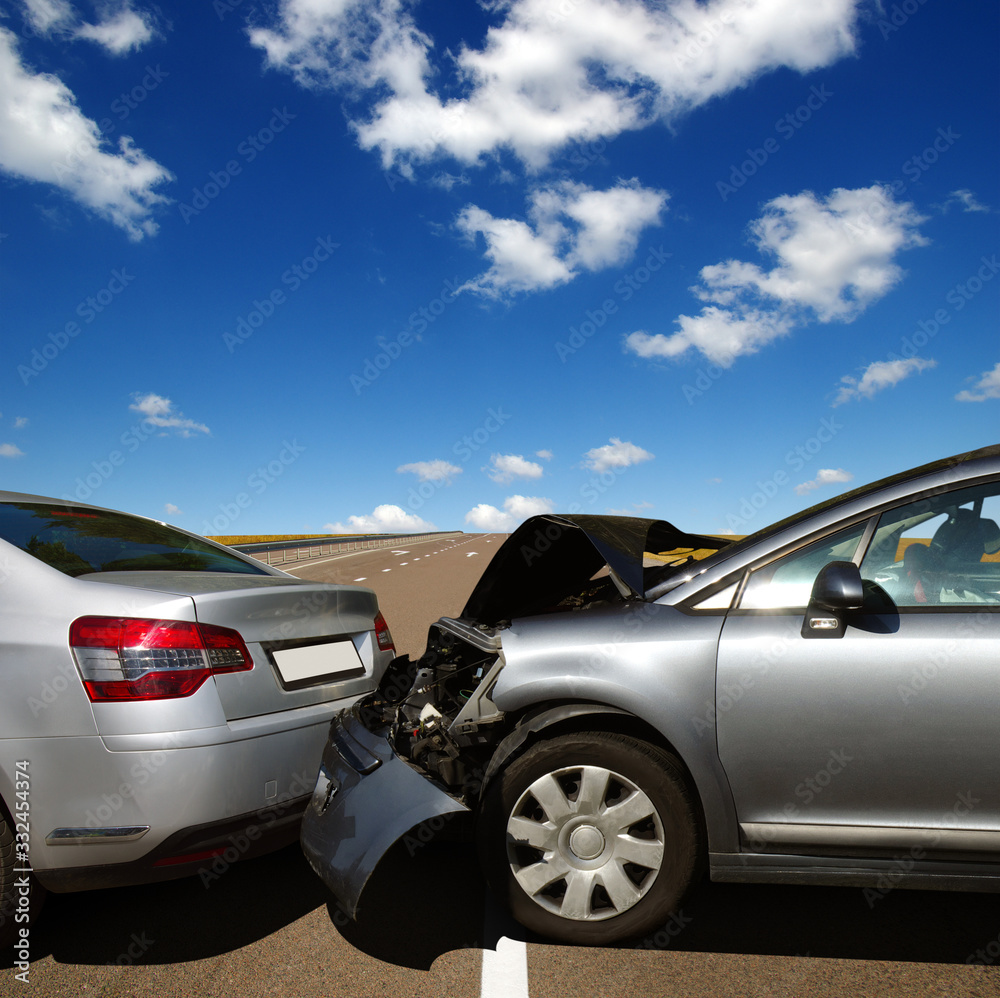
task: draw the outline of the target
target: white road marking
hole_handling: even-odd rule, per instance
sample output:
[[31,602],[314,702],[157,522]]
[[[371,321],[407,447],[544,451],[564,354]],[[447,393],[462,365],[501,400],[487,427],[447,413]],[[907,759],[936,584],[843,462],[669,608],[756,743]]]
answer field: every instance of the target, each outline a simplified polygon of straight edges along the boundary
[[390,572],[391,572],[391,568],[387,568],[382,570],[383,573]]
[[409,564],[409,562],[402,562],[401,561],[400,566],[404,566]]
[[355,579],[354,582],[358,582],[365,581],[367,577],[362,577]]
[[481,985],[480,998],[529,998],[527,959],[527,945],[522,941],[510,938],[502,934],[505,928],[512,925],[508,915],[499,910],[491,897],[487,894],[484,924],[484,944],[482,952]]
[[[333,561],[341,560],[370,554],[373,549],[360,548],[355,550],[327,557],[314,559],[307,559],[293,563],[281,563],[271,566],[289,574],[293,574],[298,571],[308,569],[318,565]],[[433,543],[431,541],[417,543]]]
[[466,553],[466,557],[470,557],[478,555],[478,552],[472,551],[474,552],[468,552]]

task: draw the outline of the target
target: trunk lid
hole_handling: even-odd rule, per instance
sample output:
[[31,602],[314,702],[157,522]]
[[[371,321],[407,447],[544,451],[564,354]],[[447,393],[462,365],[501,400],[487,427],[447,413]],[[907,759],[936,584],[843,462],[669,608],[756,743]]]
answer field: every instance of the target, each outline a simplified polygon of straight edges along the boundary
[[255,665],[251,671],[217,675],[215,681],[227,721],[360,696],[373,689],[393,654],[379,649],[373,629],[378,607],[376,594],[368,588],[309,582],[282,576],[242,576],[222,573],[178,572],[106,572],[81,577],[93,581],[192,598],[198,622],[235,629],[243,637]]

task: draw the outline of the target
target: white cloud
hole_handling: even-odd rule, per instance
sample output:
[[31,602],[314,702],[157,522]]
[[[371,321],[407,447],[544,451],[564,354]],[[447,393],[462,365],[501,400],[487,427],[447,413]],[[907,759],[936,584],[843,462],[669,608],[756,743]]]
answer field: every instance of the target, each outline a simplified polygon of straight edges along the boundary
[[471,179],[464,175],[458,175],[452,174],[446,171],[440,171],[429,179],[429,183],[433,186],[450,192],[455,186],[468,186],[472,183]]
[[183,515],[183,512],[174,504],[167,502],[164,508],[166,513],[169,515]]
[[397,505],[385,504],[376,507],[370,515],[349,515],[347,525],[339,522],[327,524],[323,529],[328,532],[340,534],[349,533],[396,533],[433,531],[437,529],[432,523],[425,521],[415,514],[408,513]]
[[865,369],[860,379],[849,375],[842,376],[838,394],[832,406],[838,406],[858,397],[872,398],[877,392],[895,385],[911,375],[937,366],[935,359],[913,358],[874,362]]
[[788,306],[808,308],[820,322],[850,321],[899,282],[904,271],[892,260],[899,251],[928,243],[915,229],[924,220],[909,203],[896,204],[888,188],[875,186],[852,190],[837,188],[824,200],[809,191],[775,198],[750,228],[760,253],[778,258],[778,265],[766,272],[753,264],[731,261],[702,269],[703,286],[695,291],[699,298],[727,303],[752,293]]
[[151,216],[155,207],[169,200],[155,191],[157,187],[173,179],[169,171],[136,148],[128,135],[118,139],[118,152],[111,152],[96,123],[82,114],[71,91],[55,75],[31,72],[20,60],[15,35],[0,27],[0,91],[5,97],[0,106],[0,170],[23,179],[50,184],[63,190],[83,206],[123,229],[133,241],[156,233],[157,227]]
[[992,370],[984,372],[971,390],[963,390],[955,396],[956,400],[966,402],[981,402],[989,399],[1000,398],[1000,361]]
[[958,203],[964,212],[985,213],[990,213],[990,208],[980,203],[973,192],[967,189],[959,189],[951,193],[944,206],[946,211],[952,204]]
[[677,357],[693,347],[719,366],[729,367],[738,356],[753,353],[770,342],[809,322],[850,322],[899,283],[904,272],[894,259],[900,251],[928,244],[916,227],[924,220],[910,203],[897,203],[887,189],[879,186],[852,190],[838,188],[823,200],[810,191],[774,198],[750,227],[752,238],[761,254],[777,261],[769,271],[756,264],[730,260],[701,269],[701,283],[690,290],[707,304],[698,316],[681,315],[676,321],[679,331],[669,335],[638,331],[625,338],[626,349],[646,357]]
[[174,409],[172,401],[154,393],[133,393],[134,402],[129,406],[130,410],[143,414],[145,421],[163,429],[176,431],[177,435],[190,438],[195,432],[210,434],[210,430],[207,426],[186,418]]
[[544,460],[548,461],[553,458],[553,451],[546,449],[536,451],[535,456]]
[[94,42],[102,46],[113,55],[120,55],[139,48],[150,40],[154,34],[153,23],[149,15],[137,13],[127,4],[110,14],[97,24],[83,24],[76,31],[76,37]]
[[727,367],[741,354],[752,353],[766,344],[791,332],[794,321],[780,313],[747,308],[738,312],[707,305],[698,316],[680,316],[676,321],[680,331],[670,335],[637,331],[625,336],[625,348],[643,358],[674,358],[694,347],[719,366]]
[[120,55],[139,48],[155,35],[153,15],[134,11],[129,0],[117,4],[107,5],[101,10],[102,17],[97,24],[82,22],[77,12],[68,0],[23,0],[26,19],[35,33],[42,36],[55,34],[66,38],[81,39],[97,43],[113,55]]
[[415,462],[399,466],[396,473],[412,473],[417,475],[420,481],[448,482],[454,476],[462,473],[463,469],[442,459],[437,459],[430,461]]
[[572,265],[593,271],[621,264],[631,257],[635,250],[641,233],[647,226],[658,224],[669,195],[665,191],[641,187],[636,178],[626,181],[619,180],[615,187],[598,192],[582,184],[567,182],[534,193],[532,212],[545,221],[554,220],[561,215],[567,216],[578,227],[571,240],[569,260]]
[[444,155],[472,165],[506,148],[535,170],[545,165],[557,150],[572,141],[592,141],[668,119],[746,85],[762,73],[783,66],[806,73],[853,52],[857,0],[824,0],[806,5],[799,0],[709,1],[682,0],[654,5],[635,0],[577,0],[561,5],[548,0],[514,0],[489,6],[496,18],[479,49],[465,43],[439,73],[429,63],[434,41],[419,30],[411,12],[417,4],[399,0],[282,0],[274,26],[250,30],[251,42],[264,50],[268,65],[289,72],[305,87],[334,87],[374,99],[353,121],[361,147],[380,150],[384,167],[409,172],[414,165]]
[[29,423],[28,417],[16,417],[14,425],[16,429],[20,429],[26,427]]
[[814,480],[808,481],[797,485],[794,491],[799,495],[804,495],[825,485],[837,483],[844,483],[853,480],[853,474],[841,469],[821,469]]
[[39,35],[44,35],[56,31],[64,31],[73,26],[77,20],[77,16],[71,4],[65,0],[24,0],[25,16],[32,29]]
[[476,205],[468,205],[455,220],[457,229],[471,240],[480,233],[486,241],[486,255],[492,264],[488,270],[460,288],[493,297],[528,291],[543,290],[569,282],[582,270],[596,271],[626,261],[634,252],[642,230],[658,222],[668,196],[665,192],[642,187],[633,179],[601,192],[570,180],[535,189],[529,197],[528,222],[515,219],[498,219]]
[[592,449],[584,455],[584,466],[598,473],[614,469],[623,469],[638,463],[652,459],[654,455],[640,447],[630,442],[625,442],[613,437],[607,445]]
[[484,532],[496,532],[509,533],[530,516],[552,513],[555,509],[552,500],[540,497],[527,497],[519,495],[513,495],[504,500],[503,510],[488,504],[479,504],[466,514],[465,522]]
[[456,228],[472,239],[478,232],[484,236],[486,243],[486,256],[491,262],[490,269],[457,289],[472,291],[493,297],[514,293],[549,289],[567,283],[576,275],[569,265],[559,257],[556,247],[546,238],[537,234],[523,221],[512,219],[498,219],[473,204],[464,208],[456,221]]
[[538,463],[529,461],[521,455],[511,455],[491,454],[491,466],[487,469],[490,479],[499,484],[507,484],[516,478],[535,479],[542,477],[543,469]]
[[9,458],[14,458],[24,456],[22,451],[15,445],[10,443],[0,444],[0,457]]

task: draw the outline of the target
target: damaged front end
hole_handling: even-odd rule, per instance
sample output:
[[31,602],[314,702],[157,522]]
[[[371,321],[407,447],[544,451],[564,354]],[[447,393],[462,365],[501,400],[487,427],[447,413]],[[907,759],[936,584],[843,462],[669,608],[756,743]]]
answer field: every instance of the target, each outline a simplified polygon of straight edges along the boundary
[[497,746],[516,728],[517,719],[506,714],[491,699],[499,675],[506,665],[501,638],[514,619],[542,614],[578,612],[597,606],[643,600],[650,589],[663,590],[671,575],[728,543],[719,539],[683,533],[666,522],[624,517],[546,515],[527,520],[498,550],[459,618],[441,618],[431,627],[426,651],[416,663],[404,655],[391,662],[377,690],[334,719],[313,797],[302,823],[301,844],[311,866],[354,917],[362,890],[383,855],[415,826],[443,818],[455,828],[476,811],[486,783],[496,769]]
[[503,732],[505,717],[490,700],[491,690],[504,663],[498,636],[462,621],[442,618],[431,629],[427,650],[417,663],[402,655],[390,664],[377,691],[334,719],[313,797],[302,822],[301,843],[308,861],[353,918],[361,892],[381,858],[399,839],[420,823],[469,815],[482,787],[485,768]]

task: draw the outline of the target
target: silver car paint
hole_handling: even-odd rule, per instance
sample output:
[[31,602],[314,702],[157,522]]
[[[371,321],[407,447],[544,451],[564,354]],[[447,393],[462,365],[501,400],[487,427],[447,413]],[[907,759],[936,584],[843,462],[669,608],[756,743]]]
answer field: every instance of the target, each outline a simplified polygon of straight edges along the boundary
[[[990,606],[975,614],[983,626],[972,632],[930,636],[928,629],[941,614],[899,613],[899,633],[879,634],[849,626],[845,639],[806,641],[801,636],[802,612],[740,614],[723,607],[700,613],[696,606],[725,587],[733,594],[745,572],[810,542],[834,527],[863,521],[919,492],[947,490],[1000,476],[1000,457],[996,453],[888,483],[864,495],[846,497],[709,558],[650,594],[655,602],[520,619],[499,632],[506,664],[490,696],[499,709],[515,713],[555,702],[617,706],[650,724],[670,743],[691,772],[704,809],[713,879],[865,884],[890,873],[893,885],[1000,889],[1000,783],[996,780],[1000,730],[996,720],[1000,615]],[[931,657],[966,673],[954,687],[943,682],[908,712],[898,687],[913,681],[914,660]],[[350,799],[371,776],[345,782],[339,812],[306,816],[302,843],[319,834],[331,841],[350,831],[338,815],[359,810]],[[386,823],[398,837],[405,833],[388,800],[366,797],[369,824]],[[448,795],[428,778],[423,789],[424,806],[407,812],[419,821],[433,815]],[[370,873],[384,850],[384,836],[368,848],[351,847],[351,862]],[[329,883],[344,870],[312,845]],[[888,779],[886,763],[904,763],[906,787]],[[866,709],[844,729],[835,725],[860,704]],[[352,911],[364,877],[347,884]],[[900,803],[909,794],[916,803],[916,817]],[[328,747],[328,759],[337,766],[335,746]],[[936,790],[924,785],[935,778],[944,782]],[[873,661],[885,672],[873,675]]]
[[[310,794],[332,716],[374,686],[393,654],[374,647],[370,635],[378,601],[370,590],[304,582],[246,558],[263,574],[117,572],[71,578],[0,539],[0,664],[4,691],[0,740],[0,798],[13,802],[16,763],[27,761],[31,775],[31,864],[43,886],[52,871],[129,862],[145,855],[176,831],[261,811],[261,831],[272,818],[263,811]],[[79,616],[95,614],[200,621],[241,629],[255,666],[250,672],[215,676],[189,697],[124,704],[89,702],[68,645],[70,623]],[[281,690],[262,641],[333,634],[353,638],[365,665],[365,675],[301,690]],[[59,828],[107,829],[146,824],[151,829],[135,842],[99,841],[95,844],[53,845],[49,836]],[[343,592],[347,606],[339,609],[328,601]],[[37,499],[0,492],[0,499]]]
[[[739,822],[869,826],[873,828],[916,827],[1000,832],[1000,724],[996,721],[1000,678],[995,650],[1000,646],[1000,615],[986,606],[979,612],[899,613],[882,628],[864,630],[856,617],[841,640],[806,641],[799,635],[802,613],[730,614],[723,629],[718,668],[718,749],[735,793]],[[949,837],[944,834],[938,848],[945,849]],[[909,847],[902,835],[895,847]]]
[[[308,726],[299,728],[285,719],[282,730],[242,735],[228,725],[208,730],[221,736],[217,744],[171,749],[170,732],[158,732],[158,748],[112,751],[99,736],[5,740],[4,755],[29,761],[32,778],[31,803],[31,864],[43,885],[49,871],[127,862],[141,858],[172,834],[186,828],[261,810],[260,830],[265,831],[269,818],[262,812],[271,805],[282,804],[309,793],[314,785],[316,763],[329,727],[329,711]],[[58,828],[106,829],[134,825],[150,825],[150,831],[135,843],[98,842],[81,845],[52,845],[46,839]],[[265,789],[267,780],[274,780],[274,792],[267,797]],[[211,699],[212,691],[208,688],[193,695]],[[332,711],[350,702],[339,701],[329,705]]]
[[[371,627],[379,606],[373,592],[367,588],[308,583],[285,576],[275,585],[254,577],[229,579],[208,573],[169,573],[169,579],[150,573],[107,573],[101,584],[125,583],[145,591],[161,591],[192,596],[197,621],[239,630],[257,667],[252,670],[215,677],[220,702],[229,720],[328,701],[333,696],[340,698],[360,696],[374,687],[376,658],[370,638]],[[365,674],[295,690],[278,689],[268,648],[271,643],[307,638],[316,635],[353,636]],[[110,734],[117,729],[101,725],[102,732]]]
[[714,663],[724,616],[686,614],[674,607],[655,604],[629,604],[624,607],[601,609],[583,614],[563,614],[519,620],[502,637],[507,664],[494,688],[493,701],[504,711],[515,712],[537,703],[571,700],[604,704],[622,709],[657,729],[687,765],[701,795],[712,849],[735,849],[733,830],[734,807],[726,776],[715,752],[707,750],[696,721],[714,701]]

